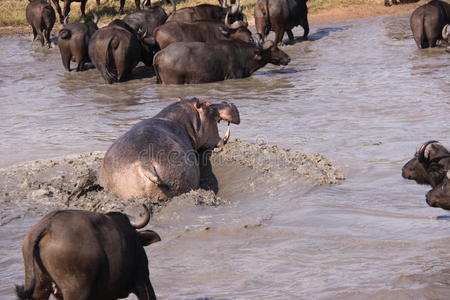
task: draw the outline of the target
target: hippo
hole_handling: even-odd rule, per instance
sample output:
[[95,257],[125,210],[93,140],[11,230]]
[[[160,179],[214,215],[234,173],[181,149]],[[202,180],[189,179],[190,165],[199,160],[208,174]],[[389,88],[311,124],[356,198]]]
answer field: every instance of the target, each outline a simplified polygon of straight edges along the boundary
[[219,136],[217,123],[222,120],[236,124],[240,123],[239,111],[234,104],[225,102],[218,104],[212,104],[208,102],[201,102],[198,98],[186,99],[178,98],[176,102],[165,108],[154,117],[140,121],[114,142],[105,155],[99,177],[100,185],[109,191],[125,199],[136,198],[152,198],[163,201],[199,187],[200,173],[197,151],[201,149],[219,147],[227,143],[230,135],[229,127],[223,138]]
[[28,22],[32,27],[33,33],[33,42],[39,35],[40,42],[43,47],[45,41],[50,49],[51,48],[50,35],[56,19],[55,12],[54,10],[48,2],[44,0],[30,0],[30,2],[26,8],[26,18]]
[[68,18],[67,16],[64,20],[64,28],[59,31],[58,38],[58,44],[63,64],[66,70],[70,72],[70,62],[73,57],[76,63],[77,61],[77,66],[76,71],[82,71],[84,68],[84,63],[90,61],[88,53],[88,46],[90,38],[98,29],[97,24],[99,19],[97,15],[93,12],[93,20],[83,21],[71,24],[67,24]]

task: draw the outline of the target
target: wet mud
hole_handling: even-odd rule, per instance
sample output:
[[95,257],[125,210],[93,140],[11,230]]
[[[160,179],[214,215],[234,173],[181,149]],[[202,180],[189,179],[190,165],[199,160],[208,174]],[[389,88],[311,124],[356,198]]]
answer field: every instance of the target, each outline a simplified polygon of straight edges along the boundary
[[[166,204],[157,200],[148,198],[140,199],[124,200],[105,190],[98,184],[98,174],[105,152],[97,151],[51,159],[31,161],[0,169],[1,186],[0,193],[0,203],[21,207],[27,211],[42,214],[50,209],[61,208],[72,208],[103,212],[114,210],[123,210],[127,207],[134,206],[144,203],[157,209]],[[310,155],[284,149],[274,145],[255,145],[238,140],[229,143],[224,147],[210,151],[204,151],[200,159],[202,174],[200,189],[178,196],[186,201],[192,201],[197,205],[206,205],[217,206],[230,202],[216,195],[218,191],[218,183],[214,170],[226,164],[228,168],[244,167],[255,171],[260,175],[267,177],[280,178],[288,173],[304,183],[311,185],[336,184],[341,182],[346,178],[334,163],[328,159],[318,154]],[[0,225],[4,225],[16,217],[8,213],[1,215]]]

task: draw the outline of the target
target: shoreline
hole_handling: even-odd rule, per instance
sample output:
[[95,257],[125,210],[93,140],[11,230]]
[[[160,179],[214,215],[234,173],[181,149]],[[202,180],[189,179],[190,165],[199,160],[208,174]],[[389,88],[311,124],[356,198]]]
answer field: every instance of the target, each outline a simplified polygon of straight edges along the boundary
[[[352,4],[345,4],[345,3],[338,7],[335,6],[316,9],[308,14],[309,23],[312,24],[336,23],[346,21],[353,21],[377,17],[396,16],[410,14],[416,8],[426,3],[426,0],[421,0],[415,3],[407,3],[385,7],[382,1],[377,1],[374,3]],[[32,35],[31,25],[15,25],[13,26],[0,26],[0,37],[8,37],[18,35]],[[55,23],[52,33],[54,35],[63,27],[60,23]],[[252,15],[249,19],[249,23],[251,27],[254,27],[254,19]],[[100,27],[107,25],[107,22],[99,22]]]

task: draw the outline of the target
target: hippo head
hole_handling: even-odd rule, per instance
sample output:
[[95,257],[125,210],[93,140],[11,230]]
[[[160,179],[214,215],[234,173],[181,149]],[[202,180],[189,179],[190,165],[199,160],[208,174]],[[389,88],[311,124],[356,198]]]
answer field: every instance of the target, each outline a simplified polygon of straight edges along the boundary
[[441,160],[445,158],[449,158],[450,154],[446,148],[443,145],[436,141],[429,141],[418,147],[414,157],[405,164],[402,169],[402,176],[406,179],[414,180],[420,184],[427,184],[434,187],[440,183],[445,176],[446,172],[446,167],[442,164]]
[[235,105],[231,103],[223,102],[219,104],[212,104],[208,102],[201,102],[198,98],[186,99],[178,98],[176,102],[163,110],[154,118],[159,118],[169,120],[177,123],[184,128],[191,141],[193,148],[197,150],[201,148],[212,148],[226,144],[230,136],[230,132],[229,127],[223,138],[219,137],[218,124],[221,120],[227,121],[229,123],[240,124],[240,119],[239,112]]
[[450,210],[450,170],[446,175],[442,182],[426,194],[426,203],[432,207],[439,207],[448,210]]

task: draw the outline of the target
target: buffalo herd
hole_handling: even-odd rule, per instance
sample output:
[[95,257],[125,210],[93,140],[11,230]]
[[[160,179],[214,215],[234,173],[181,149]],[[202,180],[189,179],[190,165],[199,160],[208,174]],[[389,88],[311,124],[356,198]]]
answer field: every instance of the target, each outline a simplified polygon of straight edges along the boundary
[[[292,28],[299,25],[303,27],[303,38],[307,39],[309,31],[307,0],[256,0],[254,16],[256,31],[254,38],[248,27],[248,23],[239,0],[220,0],[218,5],[203,4],[176,10],[175,0],[171,0],[173,10],[168,13],[161,7],[152,7],[149,0],[144,3],[136,0],[136,11],[101,28],[97,27],[98,17],[94,12],[90,18],[85,15],[86,0],[81,0],[82,22],[68,23],[71,0],[64,0],[64,15],[57,0],[53,0],[64,27],[58,33],[58,45],[64,67],[69,72],[71,61],[77,64],[76,71],[84,71],[87,61],[96,67],[108,84],[126,80],[139,62],[154,68],[158,84],[193,84],[247,77],[267,64],[288,65],[291,58],[278,47],[286,32],[290,41],[294,39]],[[149,277],[148,260],[143,247],[160,240],[159,234],[151,230],[137,231],[147,225],[151,214],[145,206],[145,215],[142,220],[131,221],[127,215],[116,211],[105,214],[84,211],[64,210],[49,213],[26,234],[23,244],[23,254],[25,269],[25,285],[15,287],[19,299],[48,299],[52,293],[58,299],[114,299],[126,297],[132,292],[141,300],[156,299]],[[230,137],[230,129],[220,138],[217,124],[222,121],[235,124],[240,124],[239,110],[234,104],[225,102],[213,104],[195,99],[179,99],[153,117],[139,122],[112,144],[106,153],[99,174],[99,181],[102,187],[124,199],[148,197],[165,200],[199,187],[200,179],[199,156],[200,150],[224,146]],[[420,146],[413,157],[402,168],[402,177],[433,187],[426,195],[426,202],[431,206],[450,210],[450,151],[437,141],[429,141]],[[442,45],[450,53],[450,4],[439,0],[433,0],[416,9],[411,16],[410,22],[415,42],[420,49]],[[33,38],[51,47],[50,34],[56,19],[55,11],[46,0],[31,0],[26,9],[26,17],[33,30]],[[267,38],[270,30],[276,32],[274,41]],[[123,11],[124,0],[120,0],[120,10]]]

